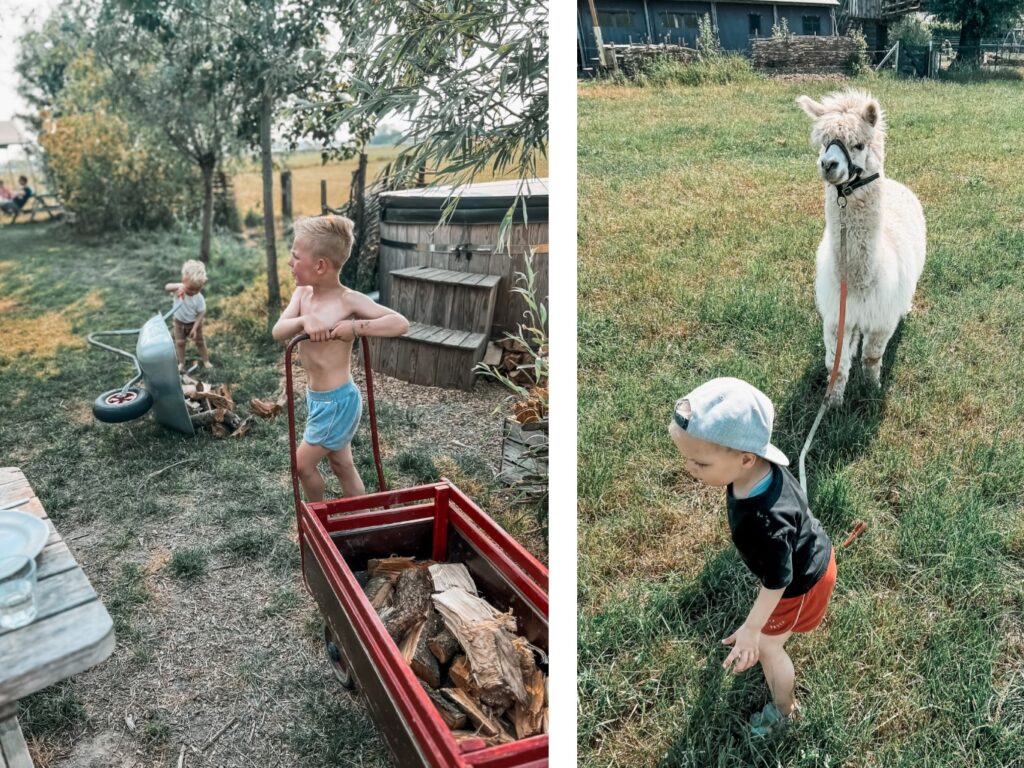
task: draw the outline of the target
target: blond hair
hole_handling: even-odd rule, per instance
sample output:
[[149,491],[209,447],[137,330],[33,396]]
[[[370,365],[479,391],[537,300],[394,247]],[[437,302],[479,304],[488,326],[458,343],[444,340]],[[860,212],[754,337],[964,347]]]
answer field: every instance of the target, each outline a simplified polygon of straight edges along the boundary
[[207,280],[207,276],[205,266],[201,261],[195,260],[187,260],[182,267],[182,279],[187,280],[196,285],[204,285]]
[[315,256],[327,259],[339,272],[350,256],[353,242],[353,222],[346,217],[330,215],[326,216],[300,218],[294,222],[294,233],[296,241],[301,237],[308,240]]

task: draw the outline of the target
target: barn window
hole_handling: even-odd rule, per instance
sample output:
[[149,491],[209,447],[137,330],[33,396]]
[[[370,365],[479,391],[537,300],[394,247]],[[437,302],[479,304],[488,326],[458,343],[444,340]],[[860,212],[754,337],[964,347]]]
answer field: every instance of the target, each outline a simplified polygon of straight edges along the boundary
[[632,28],[634,12],[629,10],[601,10],[598,14],[599,25],[603,28]]
[[678,29],[698,29],[698,15],[693,13],[664,12],[660,14],[663,28]]
[[816,15],[814,16],[803,16],[803,35],[820,35],[821,30],[820,17]]
[[749,22],[749,35],[755,37],[759,37],[762,31],[761,26],[761,14],[748,14]]

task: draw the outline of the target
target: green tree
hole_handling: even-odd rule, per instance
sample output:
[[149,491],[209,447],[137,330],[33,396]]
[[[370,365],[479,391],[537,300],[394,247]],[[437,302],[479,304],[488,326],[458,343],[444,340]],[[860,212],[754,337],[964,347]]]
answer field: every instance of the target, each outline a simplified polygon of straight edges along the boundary
[[[352,126],[372,125],[393,115],[403,121],[402,147],[396,167],[409,176],[422,168],[434,170],[448,182],[462,185],[489,167],[496,173],[514,172],[521,180],[536,175],[537,161],[546,155],[548,136],[548,53],[546,0],[379,0],[341,0],[338,5],[339,19],[344,19],[342,44],[337,60],[350,74],[350,86],[334,119]],[[506,214],[501,235],[503,240],[516,206]],[[458,201],[453,199],[447,210],[453,210]]]
[[158,3],[148,0],[107,0],[102,9],[96,35],[96,50],[117,81],[112,96],[121,107],[130,111],[137,120],[162,132],[167,142],[198,168],[202,180],[201,235],[199,259],[209,262],[213,215],[213,183],[215,170],[230,149],[241,105],[242,89],[235,76],[231,53],[232,29],[217,17],[225,16],[226,0],[192,0],[181,5]]
[[19,78],[17,92],[36,112],[22,116],[38,133],[42,128],[42,115],[60,117],[59,96],[64,88],[68,67],[85,52],[89,50],[92,38],[92,12],[89,6],[80,2],[63,3],[60,11],[47,17],[39,29],[28,31],[18,39],[19,56],[14,68]]
[[268,291],[268,323],[273,323],[281,307],[280,289],[277,273],[276,235],[274,218],[272,132],[283,117],[292,116],[282,123],[284,138],[294,144],[300,137],[310,137],[321,142],[332,142],[334,132],[325,115],[287,112],[289,107],[316,97],[323,90],[330,90],[331,83],[339,77],[324,55],[322,46],[327,34],[328,5],[319,1],[295,2],[276,0],[249,0],[233,4],[230,23],[235,32],[232,44],[234,76],[244,90],[244,108],[238,130],[238,138],[258,151],[261,162]]
[[981,59],[981,39],[1002,32],[1010,22],[1024,11],[1024,0],[928,0],[926,7],[928,11],[935,14],[944,20],[960,24],[960,32],[958,62],[965,65],[977,66]]

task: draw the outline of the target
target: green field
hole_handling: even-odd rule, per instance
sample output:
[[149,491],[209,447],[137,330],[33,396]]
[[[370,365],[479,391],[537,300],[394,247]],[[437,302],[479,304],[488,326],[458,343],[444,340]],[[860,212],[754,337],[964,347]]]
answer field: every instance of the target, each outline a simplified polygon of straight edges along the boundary
[[767,393],[777,407],[775,442],[795,461],[823,395],[825,380],[820,320],[813,304],[814,254],[825,220],[807,119],[793,102],[802,93],[820,98],[838,83],[772,81],[666,90],[588,83],[579,88],[579,745],[581,766],[774,766],[989,767],[1024,765],[1024,389],[1020,344],[1024,316],[1024,183],[1019,174],[1024,94],[1019,81],[956,84],[871,79],[852,83],[873,91],[890,117],[886,172],[918,193],[928,222],[928,257],[912,314],[902,325],[886,354],[881,392],[855,368],[843,408],[827,414],[808,460],[811,507],[838,546],[860,518],[869,528],[850,548],[839,550],[837,590],[823,628],[788,643],[805,715],[781,738],[753,742],[743,725],[769,697],[759,667],[736,677],[722,673],[722,639],[743,622],[757,588],[730,545],[722,490],[699,487],[686,475],[665,430],[676,398],[715,375],[744,377]]

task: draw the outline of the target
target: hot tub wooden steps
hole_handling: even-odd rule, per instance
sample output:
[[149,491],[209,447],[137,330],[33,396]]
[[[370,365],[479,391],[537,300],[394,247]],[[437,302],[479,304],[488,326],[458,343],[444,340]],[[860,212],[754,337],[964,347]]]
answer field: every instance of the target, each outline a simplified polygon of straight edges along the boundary
[[418,266],[393,270],[390,306],[410,320],[410,331],[398,339],[373,339],[376,366],[381,372],[412,383],[449,388],[471,389],[475,379],[474,366],[483,358],[492,325],[500,276]]

